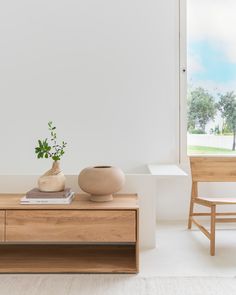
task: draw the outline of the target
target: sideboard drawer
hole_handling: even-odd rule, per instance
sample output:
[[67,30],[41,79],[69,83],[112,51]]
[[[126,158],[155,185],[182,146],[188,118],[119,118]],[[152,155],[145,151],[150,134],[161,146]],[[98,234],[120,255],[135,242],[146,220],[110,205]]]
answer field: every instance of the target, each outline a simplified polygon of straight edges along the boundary
[[136,214],[135,210],[67,210],[6,210],[6,242],[89,242],[136,242]]
[[5,212],[4,210],[0,210],[0,242],[3,242],[4,240],[5,224]]

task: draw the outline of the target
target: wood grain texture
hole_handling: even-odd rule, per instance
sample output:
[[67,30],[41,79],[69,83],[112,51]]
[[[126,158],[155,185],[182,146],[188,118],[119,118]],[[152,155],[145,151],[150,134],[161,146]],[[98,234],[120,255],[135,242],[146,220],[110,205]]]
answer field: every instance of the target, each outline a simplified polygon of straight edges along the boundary
[[188,225],[188,229],[191,229],[192,225],[192,218],[191,218],[193,214],[194,206],[194,202],[198,196],[198,189],[197,182],[192,182],[191,196],[190,203],[189,212]]
[[[77,195],[70,205],[20,205],[20,199],[24,194],[0,194],[0,238],[4,239],[0,245],[0,273],[88,273],[137,273],[139,268],[138,204],[137,198],[137,194],[121,195],[115,195],[114,201],[105,203],[92,203],[87,195]],[[106,246],[100,244],[106,242]]]
[[210,228],[211,226],[210,233],[210,255],[213,256],[215,255],[215,224],[216,214],[215,216],[216,210],[216,205],[212,205],[211,210],[211,224]]
[[5,238],[5,211],[1,210],[3,211],[0,211],[0,242],[3,242]]
[[210,208],[211,206],[211,202],[205,199],[197,198],[194,200],[194,203],[201,205],[206,206]]
[[139,272],[139,264],[140,266],[139,259],[139,250],[140,252],[139,246],[140,248],[139,243],[139,209],[137,209],[136,212],[136,238],[135,251],[136,267],[137,272]]
[[85,242],[136,242],[136,212],[133,210],[120,211],[122,210],[39,210],[6,210],[6,241],[11,242]]
[[0,245],[0,273],[63,273],[136,273],[137,271],[135,261],[135,246],[129,245],[120,246],[80,245]]
[[[224,213],[219,212],[214,214],[217,216],[227,216],[236,215],[236,212],[222,212]],[[209,216],[212,214],[210,213],[193,213],[193,216]]]
[[[205,201],[212,204],[223,205],[232,204],[236,204],[236,198],[210,198],[212,197],[207,198],[203,197],[199,197],[200,200]],[[236,212],[235,213],[236,215]]]
[[236,180],[236,157],[190,157],[190,162],[193,182],[235,182]]
[[37,209],[54,209],[61,210],[59,209],[73,210],[77,209],[82,210],[93,210],[95,209],[100,210],[113,209],[117,210],[136,209],[138,208],[138,199],[137,194],[120,194],[114,195],[114,200],[111,202],[98,203],[89,201],[89,196],[85,194],[76,194],[71,204],[61,205],[21,205],[20,202],[21,197],[25,194],[0,194],[0,209],[22,209],[26,210]]
[[[236,218],[216,218],[219,214],[220,216],[229,215],[236,215],[236,212],[226,212],[216,213],[216,205],[236,205],[236,198],[223,198],[201,197],[198,196],[198,182],[236,182],[236,157],[217,157],[197,156],[195,157],[190,157],[190,161],[192,177],[192,191],[190,205],[188,227],[190,230],[193,222],[210,240],[210,252],[211,256],[215,256],[215,228],[216,222],[220,222],[224,223],[229,222],[236,222]],[[194,218],[194,216],[210,216],[210,232],[197,221]],[[210,208],[210,213],[206,213],[194,212],[194,204],[205,206]]]

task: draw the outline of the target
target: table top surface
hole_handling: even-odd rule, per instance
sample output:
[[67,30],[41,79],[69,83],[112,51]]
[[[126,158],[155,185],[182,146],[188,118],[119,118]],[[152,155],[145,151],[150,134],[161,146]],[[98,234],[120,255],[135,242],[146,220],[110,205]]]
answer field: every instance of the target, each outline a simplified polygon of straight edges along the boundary
[[46,209],[57,210],[123,210],[138,209],[138,198],[137,194],[120,194],[114,195],[113,201],[107,202],[93,202],[89,200],[89,196],[85,194],[75,194],[75,196],[71,203],[71,204],[56,204],[51,205],[47,204],[34,205],[24,204],[20,204],[20,200],[25,194],[12,194],[2,193],[0,196],[0,210],[14,209],[17,210],[33,210],[31,209],[38,210]]

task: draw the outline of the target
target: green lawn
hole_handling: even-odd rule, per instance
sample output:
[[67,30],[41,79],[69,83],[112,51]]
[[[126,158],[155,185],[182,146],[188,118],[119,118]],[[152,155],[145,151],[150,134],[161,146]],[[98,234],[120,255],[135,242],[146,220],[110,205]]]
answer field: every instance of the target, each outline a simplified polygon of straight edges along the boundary
[[236,151],[231,151],[233,150],[223,148],[219,148],[203,146],[188,146],[188,153],[189,155],[194,154],[236,154]]

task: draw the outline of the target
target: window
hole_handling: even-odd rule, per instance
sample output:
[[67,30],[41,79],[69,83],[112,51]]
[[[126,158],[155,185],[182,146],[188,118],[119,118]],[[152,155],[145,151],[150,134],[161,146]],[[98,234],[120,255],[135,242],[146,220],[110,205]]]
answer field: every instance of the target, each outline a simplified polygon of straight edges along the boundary
[[235,18],[236,4],[236,0],[187,0],[187,44],[187,138],[188,154],[236,154],[236,84],[236,23]]

